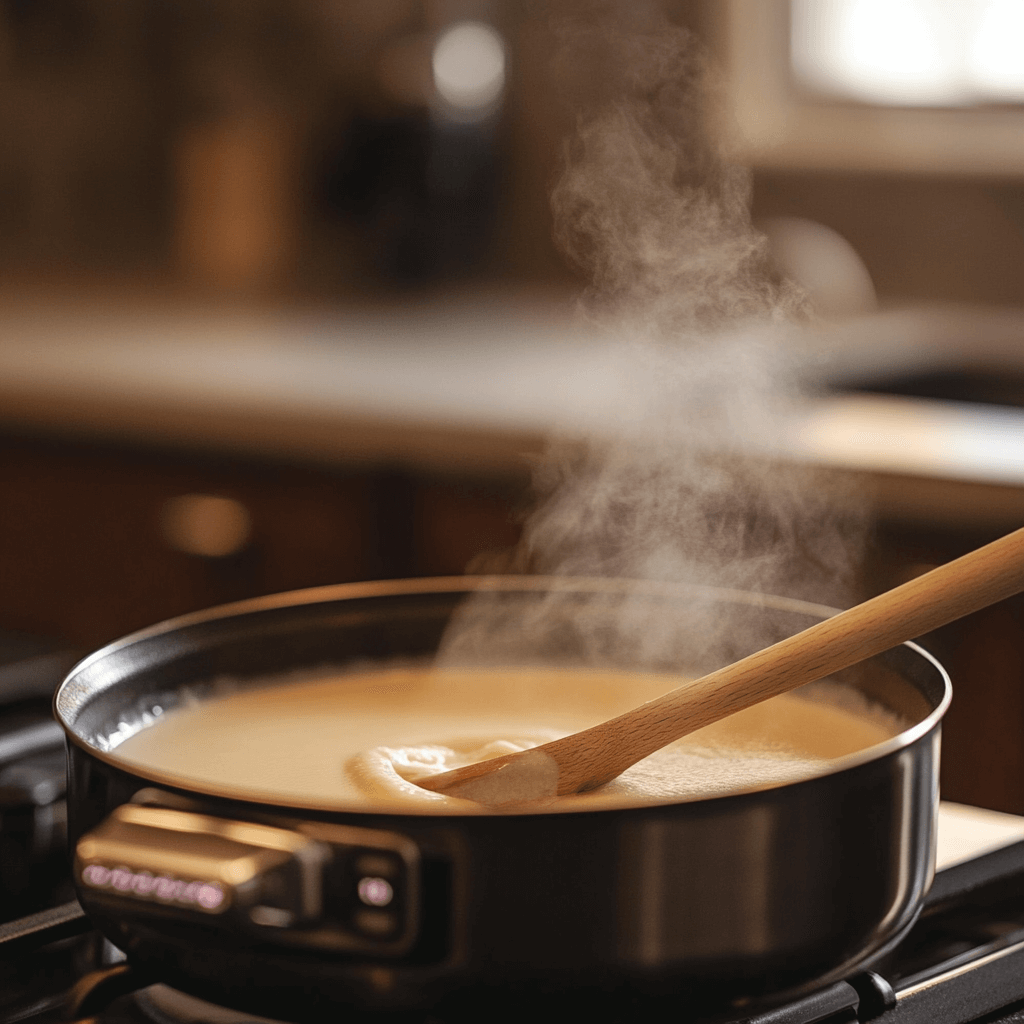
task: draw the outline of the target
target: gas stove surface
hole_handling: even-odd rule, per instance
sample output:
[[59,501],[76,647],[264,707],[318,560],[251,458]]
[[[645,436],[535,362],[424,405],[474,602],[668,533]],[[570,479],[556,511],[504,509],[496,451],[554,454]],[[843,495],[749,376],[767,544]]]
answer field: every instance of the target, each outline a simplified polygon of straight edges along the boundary
[[[921,917],[899,945],[859,975],[783,1005],[760,1007],[733,1005],[710,1011],[687,1006],[683,1000],[619,997],[613,993],[569,993],[564,1006],[545,1003],[546,1009],[584,1015],[592,1022],[674,1020],[699,1024],[838,1024],[873,1021],[883,1024],[1024,1022],[1024,818],[944,803],[939,812],[938,871]],[[210,1004],[135,974],[119,952],[96,933],[76,903],[72,901],[0,926],[0,1024],[49,1024],[70,1019],[109,1024],[239,1024],[263,1019]],[[450,1024],[480,1018],[477,1010],[447,1010],[408,1019]],[[489,1020],[523,1019],[522,1007],[503,1017],[504,999],[486,1009]],[[355,1011],[345,1014],[346,1022],[377,1019]],[[300,991],[296,993],[296,1020],[303,1017]]]

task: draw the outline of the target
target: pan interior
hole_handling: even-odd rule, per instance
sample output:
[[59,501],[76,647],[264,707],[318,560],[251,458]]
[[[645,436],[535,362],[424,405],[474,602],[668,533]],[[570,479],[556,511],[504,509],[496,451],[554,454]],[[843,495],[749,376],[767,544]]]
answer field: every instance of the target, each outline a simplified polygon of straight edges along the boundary
[[[461,672],[470,668],[494,671],[533,666],[571,674],[638,673],[657,687],[669,688],[671,680],[702,673],[808,626],[822,611],[794,602],[687,588],[667,592],[577,585],[569,589],[539,589],[514,580],[469,593],[464,579],[457,588],[411,592],[396,585],[371,591],[347,588],[214,612],[169,624],[126,639],[87,660],[72,673],[57,697],[57,710],[74,741],[108,761],[151,780],[222,795],[241,795],[230,787],[221,793],[217,783],[150,770],[121,756],[123,741],[172,712],[232,695],[279,691],[282,683],[333,671],[354,677],[389,666],[423,664],[437,658]],[[845,687],[898,717],[908,728],[866,754],[881,757],[889,747],[907,742],[943,706],[948,688],[941,669],[918,651],[906,646],[842,674]],[[339,809],[325,794],[275,793],[269,802]],[[822,699],[814,684],[803,693],[809,700]],[[636,620],[650,625],[646,632],[634,630]],[[257,799],[269,795],[256,791],[243,795]]]

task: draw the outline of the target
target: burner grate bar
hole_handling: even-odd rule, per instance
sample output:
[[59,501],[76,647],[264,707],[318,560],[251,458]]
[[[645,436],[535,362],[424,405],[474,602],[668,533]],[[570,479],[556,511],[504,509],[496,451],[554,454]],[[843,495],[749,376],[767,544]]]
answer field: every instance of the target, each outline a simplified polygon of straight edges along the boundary
[[35,913],[0,926],[0,959],[9,959],[38,949],[53,942],[82,935],[92,930],[92,925],[76,899],[67,903]]
[[[1022,970],[1024,966],[1024,939],[997,949],[970,961],[903,988],[896,984],[897,1005],[891,1018],[905,1024],[927,1024],[939,1020],[953,1024],[963,1024],[1013,1004],[1020,999]],[[885,1024],[890,1018],[888,1014],[878,1018],[878,1024]]]

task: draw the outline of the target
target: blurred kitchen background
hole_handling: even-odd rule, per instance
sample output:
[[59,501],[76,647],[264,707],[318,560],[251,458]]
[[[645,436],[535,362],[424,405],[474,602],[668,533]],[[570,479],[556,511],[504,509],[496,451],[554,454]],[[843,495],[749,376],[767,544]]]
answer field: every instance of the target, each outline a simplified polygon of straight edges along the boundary
[[[0,0],[0,648],[8,658],[90,648],[170,615],[262,593],[358,579],[450,574],[497,565],[517,536],[532,463],[550,430],[599,417],[602,389],[612,386],[572,308],[583,281],[555,250],[548,199],[578,99],[601,84],[602,67],[558,65],[557,15],[589,17],[609,4],[507,0]],[[769,235],[778,267],[805,285],[822,319],[813,341],[829,359],[830,385],[793,428],[792,456],[839,469],[871,496],[877,520],[861,574],[864,597],[1024,524],[1024,7],[1020,0],[637,0],[621,8],[640,30],[662,15],[701,37],[720,65],[718,131],[753,170],[753,216]],[[957,688],[944,737],[944,796],[1024,814],[1024,601],[1015,599],[931,637]]]

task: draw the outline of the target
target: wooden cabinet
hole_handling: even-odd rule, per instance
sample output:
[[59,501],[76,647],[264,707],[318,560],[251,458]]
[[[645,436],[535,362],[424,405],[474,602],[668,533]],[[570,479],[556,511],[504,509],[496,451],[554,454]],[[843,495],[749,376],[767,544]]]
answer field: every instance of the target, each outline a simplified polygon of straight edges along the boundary
[[[945,799],[1024,815],[1024,594],[964,618],[921,639],[922,645],[937,657],[947,669],[953,682],[953,701],[943,723],[941,785]],[[942,527],[884,521],[879,528],[867,563],[869,586],[874,593],[891,587],[938,564],[949,561],[1010,531],[1015,524],[985,529]]]
[[[516,486],[440,480],[387,471],[361,472],[251,460],[7,437],[0,440],[0,628],[46,633],[89,648],[170,616],[225,602],[278,591],[373,578],[461,573],[475,553],[513,544],[517,532],[510,516]],[[245,525],[244,536],[234,549],[215,556],[194,553],[168,526],[168,510],[180,507],[183,496],[227,499]]]

